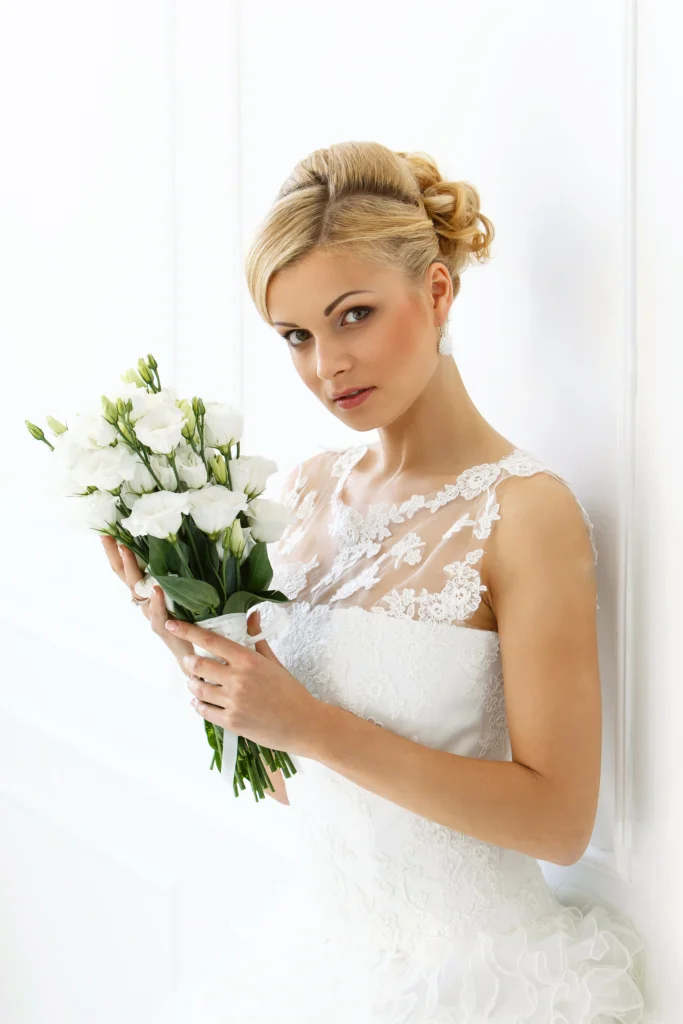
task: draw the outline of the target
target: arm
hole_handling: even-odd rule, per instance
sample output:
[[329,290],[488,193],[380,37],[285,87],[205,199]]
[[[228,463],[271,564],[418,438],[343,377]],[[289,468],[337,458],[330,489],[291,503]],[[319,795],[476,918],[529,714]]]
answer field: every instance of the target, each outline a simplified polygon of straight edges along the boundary
[[570,490],[562,483],[542,473],[530,478],[511,478],[505,497],[505,511],[488,554],[490,591],[501,643],[507,716],[513,761],[496,761],[460,756],[415,743],[335,706],[321,702],[320,723],[308,754],[366,789],[453,830],[557,864],[571,865],[583,854],[593,829],[599,786],[601,726],[600,685],[595,615],[596,587],[591,544],[581,512]]

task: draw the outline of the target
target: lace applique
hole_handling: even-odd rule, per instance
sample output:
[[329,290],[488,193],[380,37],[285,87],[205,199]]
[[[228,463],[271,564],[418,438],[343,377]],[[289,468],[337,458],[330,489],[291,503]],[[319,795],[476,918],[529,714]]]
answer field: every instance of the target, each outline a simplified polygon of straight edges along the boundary
[[477,549],[467,553],[464,562],[457,561],[445,566],[443,571],[451,577],[439,593],[431,593],[423,588],[420,594],[416,595],[413,589],[393,590],[382,598],[388,605],[387,610],[376,604],[370,610],[374,612],[384,613],[412,619],[415,615],[416,605],[420,621],[429,621],[433,623],[449,623],[453,621],[464,621],[475,612],[481,601],[481,592],[486,591],[487,587],[481,583],[478,571],[470,566],[482,557],[484,549]]
[[282,502],[290,511],[294,513],[299,521],[299,525],[289,524],[283,532],[279,542],[281,554],[290,554],[305,534],[305,521],[311,514],[316,504],[318,495],[315,490],[308,491],[302,499],[302,495],[308,483],[308,478],[303,473],[302,465],[298,465],[297,470],[297,475],[293,485],[282,497]]
[[274,570],[270,588],[279,590],[291,600],[296,599],[301,592],[305,589],[308,583],[308,576],[314,569],[320,567],[316,557],[305,563],[301,562],[286,563],[276,566]]

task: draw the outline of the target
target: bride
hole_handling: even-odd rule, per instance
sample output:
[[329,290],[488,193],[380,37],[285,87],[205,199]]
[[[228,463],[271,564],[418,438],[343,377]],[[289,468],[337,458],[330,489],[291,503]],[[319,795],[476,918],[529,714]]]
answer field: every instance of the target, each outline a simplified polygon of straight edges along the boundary
[[[330,413],[356,432],[378,431],[380,442],[320,451],[291,470],[283,494],[294,520],[271,550],[275,586],[288,596],[286,628],[238,654],[226,640],[226,665],[199,659],[188,680],[199,714],[252,738],[289,752],[298,772],[286,781],[278,771],[273,794],[295,818],[301,837],[303,887],[273,925],[272,934],[292,937],[264,948],[263,936],[245,936],[213,983],[214,1020],[259,1024],[271,1013],[286,1024],[552,1024],[636,1024],[644,1019],[642,941],[630,919],[578,890],[567,904],[546,882],[536,858],[569,867],[581,858],[590,840],[597,809],[601,756],[601,699],[596,622],[596,546],[590,518],[564,479],[495,430],[474,406],[453,358],[445,325],[467,264],[487,259],[494,232],[472,184],[444,180],[431,158],[366,142],[348,142],[315,151],[296,165],[258,231],[247,260],[248,287],[257,309],[288,349],[296,373]],[[182,662],[199,627],[182,623],[173,635],[159,590],[142,608],[154,628]],[[112,568],[132,587],[140,576],[135,560],[104,538]],[[267,629],[274,606],[263,603],[248,625],[251,635]]]

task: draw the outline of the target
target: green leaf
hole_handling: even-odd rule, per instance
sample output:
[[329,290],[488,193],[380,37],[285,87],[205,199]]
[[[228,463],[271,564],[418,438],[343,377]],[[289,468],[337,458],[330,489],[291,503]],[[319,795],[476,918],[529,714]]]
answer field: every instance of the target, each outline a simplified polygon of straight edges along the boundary
[[177,561],[177,555],[170,542],[150,535],[148,539],[149,541],[149,565],[152,576],[166,576],[172,571],[177,571],[169,566],[169,553],[175,556]]
[[214,729],[214,724],[203,718],[206,733],[209,744],[214,750],[218,751],[219,749],[217,740]]
[[221,599],[214,587],[204,581],[180,577],[166,576],[161,576],[156,579],[165,593],[194,614],[204,612],[208,606],[214,614],[220,603]]
[[[196,578],[208,580],[211,572],[209,549],[210,545],[207,537],[196,525],[189,515],[185,515],[183,519],[183,534],[188,537],[188,547],[192,554],[190,563]],[[196,559],[194,555],[195,549],[197,553]],[[200,560],[197,566],[197,559]]]
[[243,587],[252,592],[263,591],[268,587],[272,579],[273,573],[268,554],[266,542],[257,542],[251,550],[249,555],[240,568]]
[[258,595],[265,601],[270,601],[280,603],[289,603],[291,599],[279,590],[267,590],[258,592]]
[[245,612],[254,605],[262,602],[262,598],[256,595],[243,590],[232,594],[224,604],[222,610],[222,614]]
[[190,549],[187,543],[183,541],[178,536],[177,543],[184,557],[184,563],[180,558],[174,548],[174,554],[176,557],[178,569],[173,569],[172,571],[177,571],[179,576],[191,580],[195,578],[190,573],[188,576],[188,572],[185,567],[185,563],[190,564],[191,554]]

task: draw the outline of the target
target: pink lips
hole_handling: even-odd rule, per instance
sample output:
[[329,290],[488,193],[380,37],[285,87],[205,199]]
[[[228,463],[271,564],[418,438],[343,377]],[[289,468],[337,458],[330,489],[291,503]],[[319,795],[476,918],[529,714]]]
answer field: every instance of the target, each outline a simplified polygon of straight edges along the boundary
[[366,389],[355,395],[336,399],[337,404],[346,409],[357,407],[363,403],[376,388],[372,387],[367,389]]

